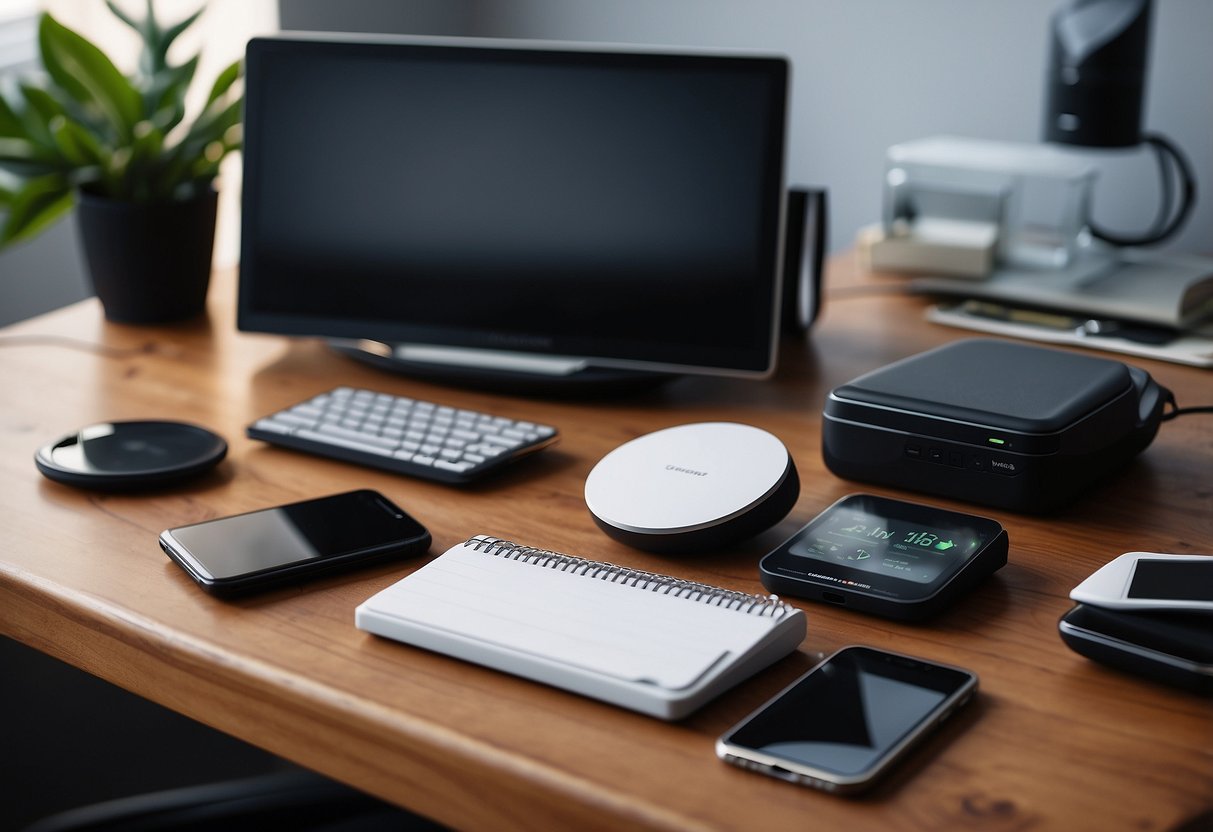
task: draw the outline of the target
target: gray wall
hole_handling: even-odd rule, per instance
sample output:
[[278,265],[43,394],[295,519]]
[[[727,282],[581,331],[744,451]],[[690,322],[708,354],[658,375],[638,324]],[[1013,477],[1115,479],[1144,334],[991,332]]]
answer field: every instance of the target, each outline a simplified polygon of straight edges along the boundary
[[355,32],[382,32],[433,35],[470,35],[476,32],[480,0],[344,0],[338,3],[331,0],[278,0],[280,26],[284,29]]
[[[794,65],[789,164],[789,181],[829,187],[832,206],[830,249],[851,246],[856,229],[879,218],[884,153],[890,144],[941,133],[1009,141],[1036,142],[1040,131],[1048,20],[1062,0],[670,0],[419,0],[407,3],[381,0],[278,0],[283,28],[331,29],[751,48],[787,53]],[[1213,253],[1213,51],[1207,44],[1213,29],[1213,3],[1208,0],[1156,0],[1146,116],[1147,128],[1167,134],[1185,150],[1196,170],[1200,200],[1193,218],[1167,249]],[[1095,218],[1106,227],[1131,233],[1145,228],[1153,218],[1157,188],[1155,165],[1144,151],[1075,152],[1101,169],[1095,193]],[[54,257],[40,249],[28,259],[36,267],[53,263],[35,278],[22,266],[22,282],[38,289],[65,285],[79,292],[80,278],[75,258]],[[13,252],[0,255],[0,321],[13,306]],[[30,246],[59,245],[40,240]]]
[[[777,51],[793,58],[794,72],[789,164],[789,181],[828,186],[832,204],[832,250],[852,245],[856,229],[879,218],[884,153],[894,143],[941,133],[1004,141],[1037,142],[1040,134],[1049,18],[1060,0],[642,0],[480,0],[476,35],[752,48]],[[1213,253],[1213,48],[1213,4],[1207,0],[1156,0],[1145,125],[1168,135],[1185,150],[1197,173],[1200,201],[1190,222],[1166,248]],[[1152,158],[1143,150],[1094,152],[1075,150],[1075,155],[1099,165],[1093,215],[1103,226],[1132,233],[1144,230],[1153,220],[1158,175]]]
[[18,244],[0,254],[0,327],[91,296],[93,292],[85,273],[77,245],[77,234],[73,218],[69,216],[32,240]]

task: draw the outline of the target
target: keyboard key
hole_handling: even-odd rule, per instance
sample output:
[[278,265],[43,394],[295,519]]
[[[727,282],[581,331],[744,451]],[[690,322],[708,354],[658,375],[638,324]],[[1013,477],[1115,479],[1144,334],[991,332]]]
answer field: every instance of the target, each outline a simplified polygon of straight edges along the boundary
[[441,459],[435,461],[434,466],[439,469],[462,473],[469,470],[474,466],[469,462],[454,462]]
[[317,430],[319,434],[375,446],[381,448],[392,450],[399,446],[399,442],[391,439],[385,439],[364,431],[352,430],[343,426],[323,425]]
[[288,434],[294,432],[294,428],[290,425],[279,422],[272,418],[263,418],[254,423],[253,428],[278,434]]
[[296,413],[291,411],[277,413],[273,420],[280,424],[311,427],[315,424],[316,420]]
[[383,456],[390,456],[395,448],[372,444],[369,442],[352,439],[348,437],[308,430],[300,430],[291,435],[300,439],[318,442]]

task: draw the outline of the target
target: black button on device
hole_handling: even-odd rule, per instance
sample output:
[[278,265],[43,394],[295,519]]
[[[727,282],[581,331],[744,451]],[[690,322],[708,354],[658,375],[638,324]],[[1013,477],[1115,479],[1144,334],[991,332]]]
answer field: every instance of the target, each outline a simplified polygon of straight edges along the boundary
[[905,455],[909,457],[918,459],[922,457],[922,450],[921,446],[910,444],[905,445]]
[[986,461],[982,456],[973,454],[969,456],[967,467],[971,470],[984,472],[988,468]]
[[942,463],[944,459],[943,451],[939,448],[930,448],[928,451],[928,457],[931,462]]
[[964,467],[964,457],[962,452],[958,451],[948,451],[948,464],[954,467]]

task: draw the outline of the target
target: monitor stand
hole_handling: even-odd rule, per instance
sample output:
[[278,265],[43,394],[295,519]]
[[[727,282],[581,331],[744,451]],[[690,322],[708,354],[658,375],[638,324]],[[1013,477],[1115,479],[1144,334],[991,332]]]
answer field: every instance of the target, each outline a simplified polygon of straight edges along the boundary
[[489,350],[480,350],[413,344],[392,344],[369,340],[332,339],[328,343],[336,352],[380,369],[444,384],[519,395],[558,396],[594,396],[644,392],[676,378],[676,374],[590,366],[586,361]]

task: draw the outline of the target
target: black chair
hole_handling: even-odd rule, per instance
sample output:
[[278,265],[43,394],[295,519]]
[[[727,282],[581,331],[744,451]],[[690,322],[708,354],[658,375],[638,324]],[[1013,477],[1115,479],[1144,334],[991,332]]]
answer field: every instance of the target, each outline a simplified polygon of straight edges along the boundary
[[440,832],[444,827],[309,771],[292,771],[198,786],[185,787],[108,801],[61,812],[29,825],[24,832],[148,832],[163,830],[182,832],[258,832],[267,829],[290,829],[299,832],[380,832],[388,829],[403,832]]

